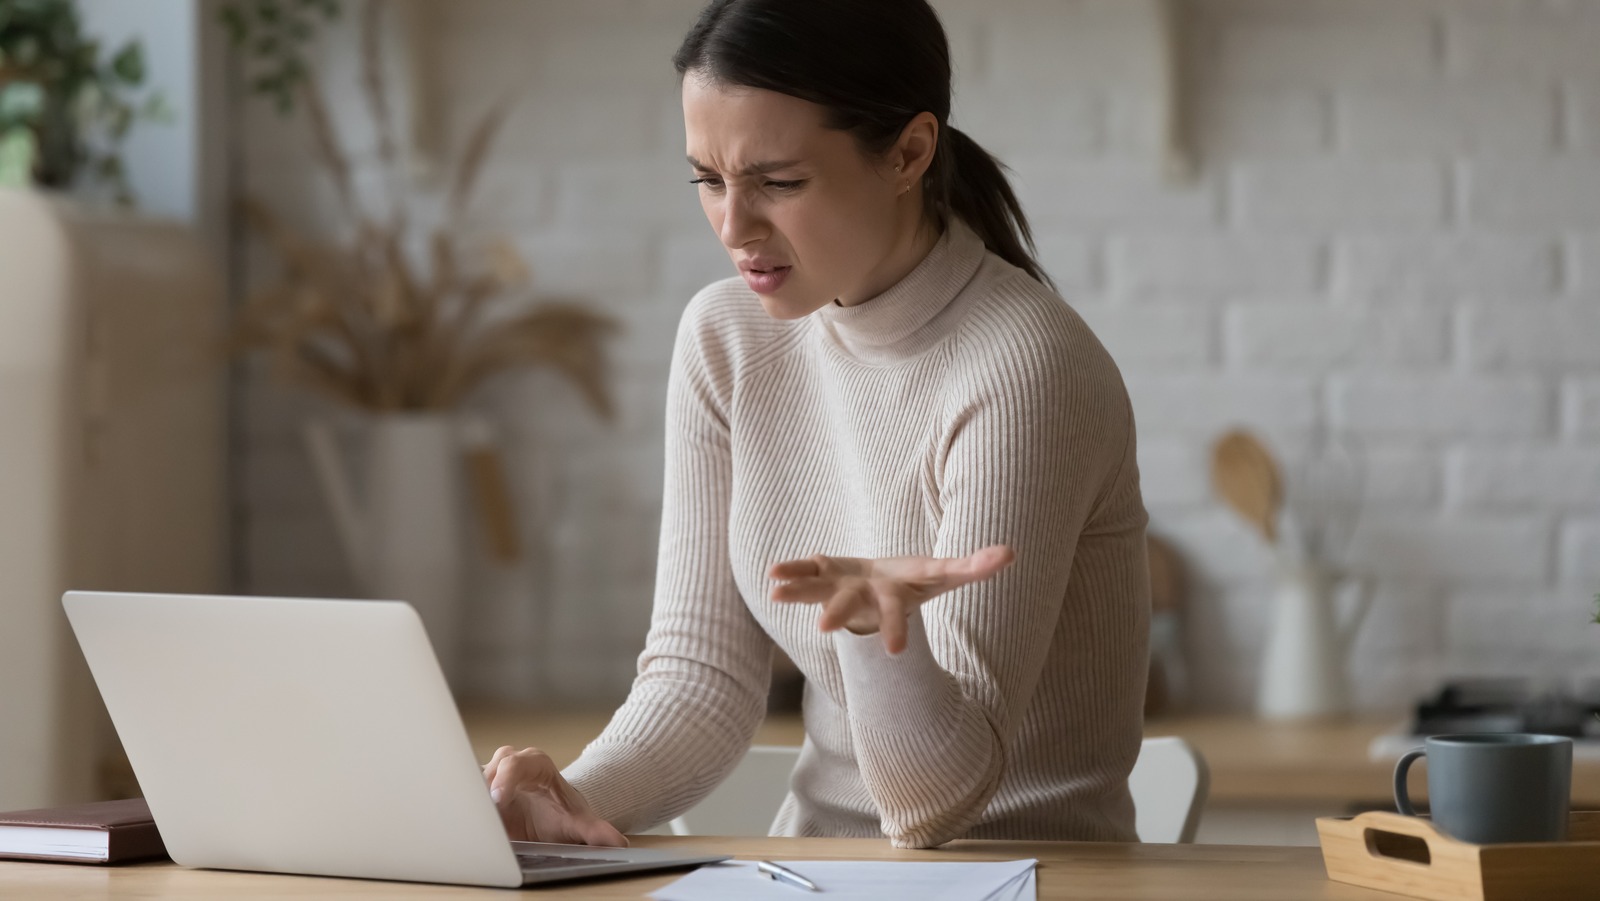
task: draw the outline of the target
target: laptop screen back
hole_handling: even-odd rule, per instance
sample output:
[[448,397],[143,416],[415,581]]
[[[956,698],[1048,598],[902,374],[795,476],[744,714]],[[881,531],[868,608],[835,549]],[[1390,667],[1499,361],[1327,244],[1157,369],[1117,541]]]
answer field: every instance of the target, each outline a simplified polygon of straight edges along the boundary
[[523,878],[421,623],[411,606],[397,602],[69,592],[63,604],[173,860],[186,866],[516,887]]

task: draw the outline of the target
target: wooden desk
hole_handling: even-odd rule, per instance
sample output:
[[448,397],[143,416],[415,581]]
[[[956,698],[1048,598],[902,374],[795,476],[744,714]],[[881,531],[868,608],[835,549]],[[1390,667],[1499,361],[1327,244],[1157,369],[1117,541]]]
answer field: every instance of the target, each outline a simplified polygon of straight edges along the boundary
[[[882,841],[861,839],[725,839],[640,836],[638,846],[692,846],[730,853],[746,859],[855,859],[966,860],[1037,858],[1043,863],[1038,874],[1039,901],[1066,899],[1129,899],[1267,901],[1326,899],[1333,901],[1395,901],[1395,895],[1327,881],[1318,849],[1308,848],[1074,843],[956,842],[938,851],[896,851]],[[107,868],[0,861],[0,897],[10,901],[100,901],[166,899],[340,899],[490,899],[503,895],[504,890],[193,870],[162,864]],[[540,899],[637,899],[682,874],[658,874],[653,876],[592,882],[536,890]]]

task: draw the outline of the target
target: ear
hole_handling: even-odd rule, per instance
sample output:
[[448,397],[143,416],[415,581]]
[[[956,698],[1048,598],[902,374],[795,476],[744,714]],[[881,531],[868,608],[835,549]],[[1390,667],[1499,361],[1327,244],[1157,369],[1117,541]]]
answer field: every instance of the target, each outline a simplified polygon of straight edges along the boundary
[[931,165],[941,136],[937,118],[930,111],[917,114],[905,127],[895,146],[889,153],[891,164],[898,166],[900,177],[911,184],[918,184]]

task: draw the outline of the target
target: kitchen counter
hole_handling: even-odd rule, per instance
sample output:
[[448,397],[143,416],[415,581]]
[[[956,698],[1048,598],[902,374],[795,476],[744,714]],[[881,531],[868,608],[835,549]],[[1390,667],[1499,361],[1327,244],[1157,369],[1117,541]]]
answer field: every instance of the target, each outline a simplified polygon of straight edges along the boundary
[[[1397,713],[1388,715],[1365,715],[1336,720],[1299,723],[1276,723],[1245,716],[1212,715],[1150,719],[1146,725],[1146,736],[1179,735],[1202,752],[1211,770],[1211,799],[1225,803],[1327,802],[1357,804],[1388,801],[1392,795],[1393,760],[1372,761],[1367,754],[1372,738],[1396,728],[1407,717]],[[1600,761],[1576,760],[1573,775],[1573,806],[1600,809]],[[1411,780],[1413,797],[1426,797],[1426,762],[1414,768]]]
[[[1370,761],[1367,748],[1372,738],[1395,727],[1405,717],[1399,715],[1365,715],[1338,720],[1301,723],[1275,723],[1237,715],[1206,715],[1155,718],[1146,723],[1146,736],[1179,735],[1192,743],[1204,754],[1211,771],[1211,799],[1228,803],[1326,802],[1343,803],[1377,802],[1389,798],[1393,761]],[[562,766],[576,758],[585,744],[599,733],[611,715],[607,712],[587,711],[539,712],[500,710],[470,710],[463,715],[476,752],[485,760],[501,744],[542,747]],[[1600,809],[1600,762],[1579,761],[1574,768],[1573,793],[1575,807]],[[763,722],[755,743],[788,745],[801,743],[803,728],[798,715],[776,715]],[[1425,762],[1413,777],[1416,795],[1425,797]]]

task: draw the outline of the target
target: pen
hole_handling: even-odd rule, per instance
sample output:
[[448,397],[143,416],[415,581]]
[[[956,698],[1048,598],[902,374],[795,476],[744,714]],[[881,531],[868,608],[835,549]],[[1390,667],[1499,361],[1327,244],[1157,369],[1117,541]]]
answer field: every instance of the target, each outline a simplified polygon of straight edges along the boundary
[[758,871],[771,879],[813,892],[822,891],[815,883],[791,869],[770,861],[758,861]]

